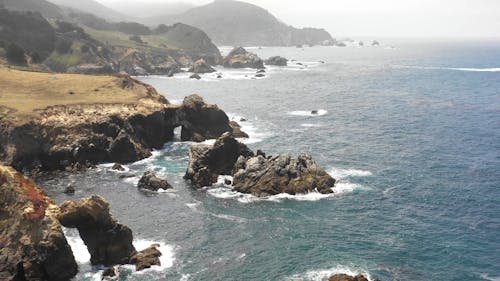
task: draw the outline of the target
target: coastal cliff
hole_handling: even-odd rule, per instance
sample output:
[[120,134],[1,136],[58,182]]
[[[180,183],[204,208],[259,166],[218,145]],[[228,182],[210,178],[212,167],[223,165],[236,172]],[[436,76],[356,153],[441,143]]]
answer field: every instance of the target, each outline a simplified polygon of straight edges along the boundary
[[0,84],[5,85],[0,100],[0,162],[20,170],[30,171],[79,170],[104,162],[128,163],[149,157],[152,149],[161,149],[166,142],[173,140],[175,127],[181,127],[183,141],[201,141],[218,137],[229,130],[242,138],[246,136],[234,122],[230,122],[226,114],[215,105],[208,105],[198,96],[187,97],[183,105],[179,106],[171,104],[152,87],[127,76],[98,76],[67,74],[33,73],[0,68]]

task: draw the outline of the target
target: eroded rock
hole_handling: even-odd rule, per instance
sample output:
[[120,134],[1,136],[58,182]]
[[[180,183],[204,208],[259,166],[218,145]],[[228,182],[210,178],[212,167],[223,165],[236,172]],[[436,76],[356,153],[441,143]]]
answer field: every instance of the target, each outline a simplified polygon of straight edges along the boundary
[[198,59],[188,71],[190,72],[197,73],[212,73],[217,71],[209,65],[204,59]]
[[365,276],[360,274],[355,276],[351,276],[346,274],[337,274],[332,276],[327,280],[330,281],[369,281]]
[[248,51],[241,47],[236,47],[224,58],[223,63],[223,67],[234,68],[253,68],[260,69],[265,68],[263,60],[253,53],[248,52]]
[[172,189],[174,188],[165,180],[158,178],[155,173],[150,171],[146,171],[139,181],[138,184],[138,188],[140,189],[144,189],[152,191],[157,191],[161,189],[163,190]]
[[57,207],[46,195],[44,191],[37,186],[33,182],[11,168],[0,165],[0,280],[12,281],[17,280],[50,280],[61,281],[70,280],[77,272],[77,264],[59,223],[56,217]]
[[287,66],[288,61],[286,58],[279,56],[275,56],[271,57],[267,60],[265,62],[266,65],[285,66]]

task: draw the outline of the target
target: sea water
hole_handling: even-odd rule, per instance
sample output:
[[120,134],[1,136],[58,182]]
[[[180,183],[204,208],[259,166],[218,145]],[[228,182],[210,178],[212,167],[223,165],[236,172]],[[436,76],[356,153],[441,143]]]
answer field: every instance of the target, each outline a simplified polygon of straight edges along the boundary
[[[154,243],[161,243],[162,266],[136,273],[131,265],[120,268],[122,280],[323,280],[335,273],[363,274],[384,280],[500,280],[500,42],[400,42],[380,47],[251,48],[263,58],[281,54],[291,60],[288,67],[268,67],[265,77],[256,78],[254,69],[235,70],[217,69],[224,78],[218,79],[216,74],[203,75],[201,81],[188,79],[187,73],[171,78],[157,76],[139,77],[175,103],[181,103],[184,96],[196,93],[225,110],[232,119],[239,122],[250,136],[245,142],[253,149],[261,149],[267,153],[310,153],[316,161],[338,181],[333,195],[310,194],[297,196],[281,195],[263,198],[232,192],[222,179],[214,187],[196,190],[182,180],[188,161],[189,142],[169,142],[149,158],[127,166],[127,172],[137,176],[119,180],[120,172],[111,171],[110,165],[102,165],[90,172],[42,180],[41,183],[58,202],[98,194],[110,201],[113,215],[133,230],[136,247],[140,250]],[[89,256],[75,230],[65,230],[81,269],[75,280],[99,280],[102,268],[89,266]],[[169,181],[176,189],[159,193],[142,192],[135,187],[139,178],[145,170],[152,170]],[[62,194],[67,183],[73,183],[77,190],[74,196]]]

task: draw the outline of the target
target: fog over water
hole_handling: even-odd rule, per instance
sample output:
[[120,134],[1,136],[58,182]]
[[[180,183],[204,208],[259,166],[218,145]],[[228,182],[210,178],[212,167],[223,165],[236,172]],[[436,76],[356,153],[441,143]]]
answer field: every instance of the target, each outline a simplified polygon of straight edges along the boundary
[[[439,1],[427,0],[378,0],[374,1],[362,0],[311,0],[307,1],[289,0],[243,0],[266,8],[277,17],[287,23],[299,27],[309,26],[326,28],[333,35],[339,37],[343,36],[370,37],[374,36],[385,37],[412,37],[463,38],[467,37],[476,38],[483,38],[500,37],[500,1],[492,0],[443,0]],[[97,0],[100,2],[117,10],[138,3],[145,7],[151,4],[177,4],[181,2],[196,5],[202,5],[212,2],[208,0],[187,0],[183,1],[175,0]],[[136,9],[136,16],[148,16],[145,12]]]

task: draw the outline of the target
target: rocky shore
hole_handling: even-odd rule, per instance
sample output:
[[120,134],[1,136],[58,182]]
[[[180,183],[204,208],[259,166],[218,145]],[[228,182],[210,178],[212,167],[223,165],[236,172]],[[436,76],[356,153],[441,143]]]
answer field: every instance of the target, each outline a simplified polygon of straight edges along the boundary
[[[102,162],[128,163],[149,157],[152,149],[162,148],[165,143],[173,139],[175,127],[182,127],[182,141],[200,141],[216,138],[226,132],[231,132],[241,137],[246,137],[237,123],[231,122],[225,113],[215,105],[206,104],[201,97],[195,95],[187,97],[181,106],[172,105],[152,87],[127,76],[108,77],[101,89],[98,84],[94,90],[86,89],[53,93],[64,97],[59,100],[48,97],[51,104],[45,107],[40,107],[37,100],[33,100],[33,108],[27,112],[25,104],[14,105],[10,103],[0,104],[2,110],[11,113],[0,117],[0,164],[11,166],[20,171],[29,171],[80,170]],[[14,84],[11,97],[23,101],[22,81],[15,81],[17,72],[11,71],[0,78],[0,82]],[[59,77],[48,74],[36,74],[44,81],[50,81],[51,77],[58,79],[68,78],[68,75]],[[89,80],[93,76],[69,75],[71,79]]]

